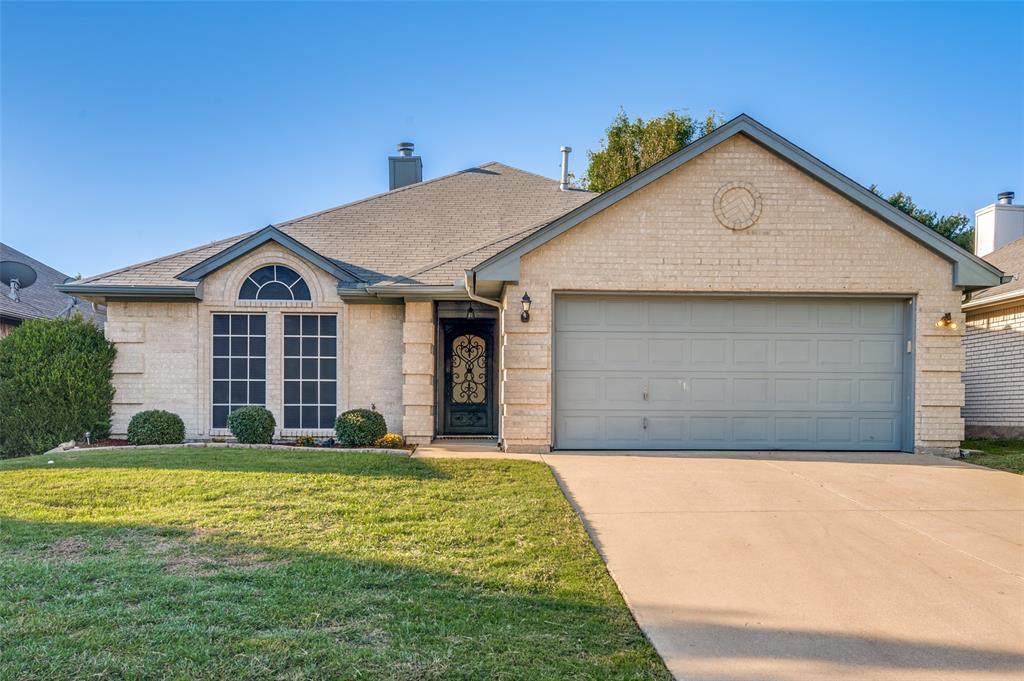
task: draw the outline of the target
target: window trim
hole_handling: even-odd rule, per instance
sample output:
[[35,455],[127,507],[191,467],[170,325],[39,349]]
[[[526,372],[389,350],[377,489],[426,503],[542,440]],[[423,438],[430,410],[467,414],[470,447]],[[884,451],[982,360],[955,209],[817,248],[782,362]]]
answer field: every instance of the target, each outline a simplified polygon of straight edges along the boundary
[[[209,410],[211,432],[217,431],[231,433],[226,420],[224,426],[216,426],[215,408],[227,406],[229,417],[233,406],[260,406],[267,407],[268,362],[269,356],[267,343],[268,335],[269,316],[266,312],[232,311],[215,311],[210,314],[210,363],[209,384],[210,391]],[[247,350],[245,357],[247,363],[246,372],[246,404],[236,404],[231,399],[231,374],[231,360],[236,358],[230,353],[230,342],[232,338],[245,338]],[[234,315],[247,317],[245,335],[238,335],[231,333],[231,319]],[[264,379],[252,379],[249,375],[251,371],[251,365],[247,364],[253,359],[263,359],[264,367]],[[228,385],[228,402],[216,402],[215,385],[217,381],[225,381]],[[251,401],[251,383],[255,380],[263,383],[263,403],[255,403]],[[218,359],[228,359],[228,378],[217,378],[215,366]],[[251,321],[252,317],[262,317],[264,321],[264,331],[262,335],[252,335],[251,330]],[[264,354],[259,356],[251,354],[251,339],[260,337],[264,339]],[[215,319],[219,316],[228,317],[228,334],[217,334],[215,328]],[[215,339],[219,337],[228,338],[228,355],[217,355]]]
[[[339,352],[341,335],[340,330],[341,318],[337,312],[314,312],[282,312],[281,320],[281,428],[288,433],[333,432],[334,422],[340,410],[341,383]],[[302,425],[302,406],[312,406],[304,403],[301,396],[302,387],[305,382],[312,382],[316,384],[317,400],[315,404],[317,411],[317,427],[307,427]],[[302,378],[301,360],[313,358],[306,357],[302,351],[302,339],[312,338],[316,340],[317,352],[315,357],[317,364],[317,378],[313,379]],[[321,384],[332,380],[320,377],[320,362],[327,359],[333,360],[335,364],[335,375],[333,382],[335,386],[333,404],[322,402]],[[286,385],[289,381],[299,383],[299,403],[288,402]],[[299,378],[288,378],[285,363],[290,359],[300,360]],[[302,322],[304,317],[313,317],[317,319],[315,336],[303,333]],[[323,338],[335,339],[335,352],[330,355],[320,354],[320,343]],[[321,320],[325,317],[334,318],[335,328],[333,336],[321,334],[322,328]],[[299,318],[299,334],[290,334],[286,332],[286,318],[292,316]],[[289,338],[299,339],[299,356],[288,355],[285,346]],[[299,425],[289,425],[287,421],[288,407],[299,407]],[[321,410],[326,407],[333,407],[334,414],[328,426],[321,426]]]
[[[246,303],[307,303],[312,301],[312,291],[304,276],[291,266],[277,263],[270,263],[261,265],[250,271],[239,285],[237,297],[238,301]],[[292,298],[261,298],[260,295],[263,290],[274,284],[282,286],[288,290]],[[273,279],[260,284],[253,278],[254,274],[268,268],[273,268]],[[295,280],[290,284],[285,283],[279,276],[278,267],[286,270],[295,276]],[[249,283],[256,287],[255,292],[251,298],[243,297],[242,293]],[[295,287],[301,284],[305,289],[306,297],[296,297]]]

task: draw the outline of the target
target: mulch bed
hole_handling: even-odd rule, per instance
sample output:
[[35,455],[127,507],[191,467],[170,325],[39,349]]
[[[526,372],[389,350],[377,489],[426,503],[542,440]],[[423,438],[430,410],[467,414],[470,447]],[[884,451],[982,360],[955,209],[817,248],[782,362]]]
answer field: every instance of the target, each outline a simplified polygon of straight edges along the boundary
[[114,447],[130,446],[130,442],[126,439],[105,438],[91,441],[92,444],[76,443],[76,448]]

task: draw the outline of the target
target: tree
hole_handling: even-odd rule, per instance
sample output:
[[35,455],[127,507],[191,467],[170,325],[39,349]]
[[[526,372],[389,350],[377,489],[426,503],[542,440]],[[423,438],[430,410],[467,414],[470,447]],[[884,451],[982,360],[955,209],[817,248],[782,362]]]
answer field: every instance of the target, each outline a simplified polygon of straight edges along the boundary
[[623,182],[716,128],[724,119],[715,110],[710,110],[702,120],[696,120],[687,114],[671,111],[646,121],[638,117],[631,121],[624,110],[620,109],[606,133],[602,147],[598,152],[588,150],[588,169],[581,187],[597,192],[603,192]]
[[872,185],[869,189],[876,194],[901,211],[968,251],[973,250],[974,229],[970,224],[970,220],[966,215],[959,213],[944,216],[940,216],[934,211],[928,211],[917,206],[910,196],[902,192],[898,191],[886,197],[879,191],[876,185]]
[[69,319],[36,319],[24,321],[0,341],[0,458],[42,453],[62,442],[80,438],[88,431],[95,437],[105,437],[110,433],[114,389],[112,385],[112,367],[116,352],[114,345],[105,339],[102,331],[79,316]]

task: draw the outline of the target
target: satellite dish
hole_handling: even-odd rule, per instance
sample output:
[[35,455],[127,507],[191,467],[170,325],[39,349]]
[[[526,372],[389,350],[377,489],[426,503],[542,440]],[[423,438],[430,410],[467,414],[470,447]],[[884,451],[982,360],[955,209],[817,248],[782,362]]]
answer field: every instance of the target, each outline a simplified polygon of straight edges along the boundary
[[17,284],[18,288],[28,288],[36,282],[37,278],[37,274],[33,268],[23,263],[14,261],[0,261],[0,281],[9,286],[12,280],[17,280]]
[[30,286],[36,282],[37,274],[33,268],[23,263],[14,261],[0,261],[0,281],[9,286],[8,297],[15,301],[19,301],[19,290]]

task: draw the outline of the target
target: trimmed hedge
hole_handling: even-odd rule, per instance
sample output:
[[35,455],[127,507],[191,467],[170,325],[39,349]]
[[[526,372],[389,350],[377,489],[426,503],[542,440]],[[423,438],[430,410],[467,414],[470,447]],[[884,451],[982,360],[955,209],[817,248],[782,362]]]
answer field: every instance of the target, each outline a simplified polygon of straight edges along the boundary
[[337,439],[341,444],[353,446],[370,446],[387,434],[387,427],[383,416],[376,411],[365,409],[354,409],[345,412],[338,416],[335,428]]
[[131,445],[179,444],[185,439],[185,427],[182,419],[176,414],[162,410],[147,410],[135,414],[130,421],[127,431],[127,437]]
[[117,351],[100,329],[78,316],[71,319],[46,319],[26,320],[0,340],[0,457],[5,458],[42,453],[65,441],[82,439],[87,431],[93,439],[108,437],[110,433],[114,390],[112,383],[112,366]]
[[246,406],[232,412],[228,417],[228,425],[231,432],[240,444],[271,444],[276,426],[276,422],[271,411],[261,406]]

